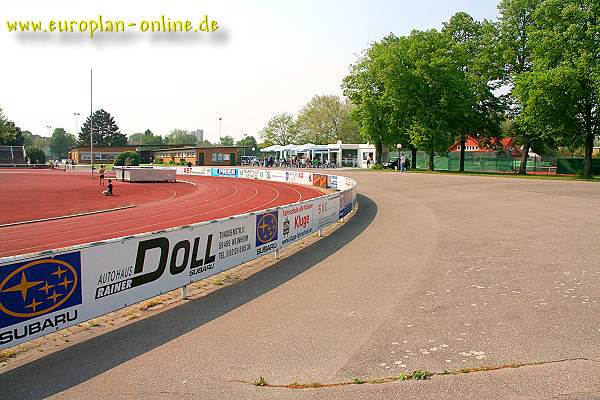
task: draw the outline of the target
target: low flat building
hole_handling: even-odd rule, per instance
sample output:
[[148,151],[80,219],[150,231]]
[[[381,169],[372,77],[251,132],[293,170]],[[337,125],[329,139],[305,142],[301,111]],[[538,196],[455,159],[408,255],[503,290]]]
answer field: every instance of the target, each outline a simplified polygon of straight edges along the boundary
[[[130,151],[134,151],[140,154],[141,163],[152,163],[153,153],[156,149],[181,147],[186,145],[141,145],[111,146],[93,146],[94,160],[94,164],[112,164],[118,155],[124,152]],[[74,160],[78,164],[90,164],[91,158],[90,146],[77,146],[69,148],[69,159]]]
[[160,149],[153,151],[153,157],[155,161],[158,158],[162,159],[164,164],[168,164],[171,159],[175,164],[180,164],[181,160],[185,160],[185,164],[190,163],[197,166],[234,166],[239,164],[240,160],[239,151],[241,147],[232,147],[222,146],[220,147],[185,147],[166,149]]

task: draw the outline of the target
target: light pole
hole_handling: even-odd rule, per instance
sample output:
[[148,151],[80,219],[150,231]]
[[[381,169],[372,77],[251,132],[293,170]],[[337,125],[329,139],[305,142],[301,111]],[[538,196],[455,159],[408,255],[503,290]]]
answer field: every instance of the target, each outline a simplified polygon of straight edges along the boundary
[[49,136],[50,138],[51,134],[51,127],[52,129],[51,125],[47,125],[46,127],[48,128]]
[[222,119],[223,118],[219,117],[219,142],[221,142],[222,132]]
[[398,154],[397,167],[399,172],[402,172],[401,165],[401,154],[402,144],[397,144]]
[[73,113],[73,114],[75,118],[75,128],[76,126],[75,134],[77,137],[78,133],[78,118],[80,115],[80,113]]
[[91,177],[93,180],[94,174],[94,165],[93,142],[93,71],[94,70],[90,69],[90,152],[91,160],[90,158],[91,168]]

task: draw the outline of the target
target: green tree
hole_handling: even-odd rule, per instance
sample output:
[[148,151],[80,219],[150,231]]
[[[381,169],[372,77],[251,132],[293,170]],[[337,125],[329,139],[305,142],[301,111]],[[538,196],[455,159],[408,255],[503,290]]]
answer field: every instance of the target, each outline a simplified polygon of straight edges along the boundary
[[27,156],[31,163],[32,164],[44,164],[46,161],[46,157],[44,151],[40,148],[36,146],[29,146],[31,147],[26,147],[25,151]]
[[128,139],[128,144],[133,145],[159,145],[163,144],[163,138],[159,135],[155,135],[151,130],[147,129],[145,132],[141,133],[141,132],[130,135]]
[[337,142],[339,140],[349,143],[356,143],[361,140],[358,125],[349,117],[352,110],[352,105],[348,99],[342,100],[339,96],[331,95],[315,95],[302,109],[299,114],[297,122],[301,141],[308,143],[321,144],[328,144]]
[[163,140],[162,136],[158,135],[155,135],[151,130],[147,129],[144,133],[142,137],[142,144],[149,145],[161,145],[163,144]]
[[13,121],[7,119],[4,115],[2,109],[0,109],[0,145],[19,146],[23,145],[23,141],[24,141],[21,129],[16,126]]
[[265,141],[275,145],[286,145],[295,143],[298,139],[298,131],[296,123],[293,116],[287,113],[282,113],[276,115],[269,120],[265,128],[260,132],[262,137]]
[[114,165],[117,166],[138,166],[140,163],[140,154],[134,151],[129,151],[127,152],[123,152],[119,154],[115,160]]
[[50,145],[49,150],[52,155],[57,158],[66,158],[70,147],[76,146],[77,142],[75,136],[67,132],[62,128],[56,128],[53,133],[50,139]]
[[452,42],[449,36],[434,29],[427,31],[413,31],[408,37],[401,40],[393,47],[393,55],[387,75],[386,96],[397,112],[394,113],[398,126],[406,127],[412,145],[429,153],[429,169],[434,170],[434,153],[439,152],[446,152],[456,131],[460,129],[461,117],[466,115],[471,104],[469,87],[466,81],[464,73],[461,69],[461,60],[457,58],[451,49]]
[[195,134],[191,133],[187,130],[179,129],[174,129],[165,137],[164,142],[165,144],[174,145],[192,145],[192,146],[197,144],[197,138]]
[[79,133],[78,141],[80,146],[90,146],[90,128],[93,124],[93,144],[97,146],[125,146],[127,143],[127,136],[121,133],[113,118],[109,113],[102,109],[93,112],[92,119],[88,116]]
[[351,113],[351,117],[358,123],[361,135],[376,146],[376,162],[380,164],[384,144],[389,145],[399,142],[399,135],[402,130],[397,127],[405,125],[406,118],[395,114],[394,102],[400,99],[385,93],[387,88],[389,91],[389,79],[393,77],[393,73],[389,73],[389,61],[394,58],[391,48],[402,40],[393,35],[389,35],[379,42],[374,42],[350,68],[350,72],[343,80],[342,87],[344,95],[350,99],[355,106]]
[[234,146],[234,139],[232,136],[228,135],[221,137],[219,142],[219,146]]
[[240,147],[244,147],[247,148],[244,152],[245,155],[257,155],[259,147],[257,142],[254,136],[244,136],[244,138],[236,142],[236,146]]
[[128,136],[128,144],[131,145],[138,145],[142,144],[142,138],[144,134],[140,132],[136,133],[135,133]]
[[503,82],[510,90],[507,96],[509,104],[509,117],[515,121],[511,128],[511,133],[523,146],[523,153],[520,165],[519,174],[526,174],[529,151],[532,146],[538,148],[543,146],[542,131],[538,130],[536,126],[528,123],[521,116],[522,106],[514,92],[515,83],[522,74],[532,71],[534,66],[533,51],[530,41],[530,34],[535,28],[534,12],[543,0],[502,0],[498,7],[500,14],[498,24],[500,39],[494,46],[501,57],[501,63],[505,71]]
[[594,139],[599,136],[600,80],[600,5],[597,0],[548,0],[540,4],[534,13],[535,28],[530,35],[530,46],[532,50],[533,68],[531,72],[521,74],[516,81],[515,93],[524,108],[522,114],[523,125],[552,136],[571,148],[584,147],[584,176],[590,179],[592,175],[592,156]]
[[466,137],[470,135],[486,138],[497,137],[501,134],[501,123],[504,116],[504,105],[494,93],[503,74],[497,59],[490,50],[490,46],[497,41],[498,32],[495,26],[488,21],[478,22],[465,12],[459,12],[443,25],[443,33],[451,37],[448,50],[460,72],[456,76],[457,90],[463,93],[455,97],[457,101],[447,117],[451,118],[449,125],[455,127],[460,146],[460,156],[459,171],[464,171]]

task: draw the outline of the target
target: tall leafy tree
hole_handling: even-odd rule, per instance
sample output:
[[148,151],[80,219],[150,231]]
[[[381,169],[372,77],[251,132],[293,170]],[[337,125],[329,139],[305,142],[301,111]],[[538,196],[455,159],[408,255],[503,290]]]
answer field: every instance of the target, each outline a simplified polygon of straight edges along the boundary
[[507,97],[509,105],[509,116],[514,122],[511,128],[511,133],[523,146],[523,153],[520,165],[519,174],[526,174],[529,151],[532,146],[541,147],[543,140],[541,131],[537,129],[535,125],[529,124],[522,118],[521,113],[523,107],[514,92],[515,84],[518,78],[523,74],[532,71],[534,66],[533,49],[530,40],[531,32],[535,29],[536,23],[534,17],[534,12],[543,0],[502,0],[498,7],[500,15],[497,25],[500,33],[500,39],[495,46],[500,57],[504,70],[503,83],[510,89]]
[[532,71],[520,75],[516,82],[515,92],[519,100],[524,106],[522,117],[524,125],[552,135],[571,148],[584,147],[584,176],[588,178],[592,177],[592,157],[594,140],[600,133],[599,127],[600,87],[600,3],[596,0],[547,0],[540,4],[534,12],[535,29],[531,32],[530,45],[532,51],[533,67]]
[[398,132],[390,129],[390,121],[392,117],[392,107],[385,95],[386,60],[390,57],[390,47],[399,40],[395,35],[391,34],[380,41],[373,43],[351,67],[349,73],[343,80],[342,87],[344,95],[350,99],[355,106],[351,113],[352,118],[358,123],[361,135],[376,146],[376,162],[380,164],[384,145],[390,145],[398,142]]
[[[464,74],[460,68],[460,63],[451,50],[451,40],[449,36],[432,28],[428,31],[413,31],[410,36],[400,41],[395,54],[392,72],[393,83],[388,85],[392,88],[390,96],[396,96],[396,108],[402,110],[404,124],[407,128],[411,143],[416,147],[429,153],[429,169],[434,170],[434,153],[439,152],[446,152],[453,135],[459,126],[461,115],[465,115],[471,103],[464,98],[470,94]],[[393,77],[395,71],[399,73],[396,77]]]
[[234,143],[235,141],[233,137],[229,135],[224,135],[226,136],[221,137],[219,143],[220,146],[234,146]]
[[49,150],[52,155],[58,158],[66,158],[70,147],[75,146],[77,143],[75,136],[67,132],[62,128],[56,128],[53,132],[52,136],[50,140],[50,146]]
[[128,139],[128,143],[132,145],[159,145],[163,144],[163,138],[159,135],[155,135],[151,130],[147,129],[144,133],[141,132],[130,135]]
[[256,139],[254,136],[250,135],[251,136],[246,136],[242,139],[236,142],[236,146],[242,147],[246,147],[247,149],[245,152],[246,155],[254,155],[258,154],[258,151],[259,147]]
[[[84,123],[79,134],[79,145],[84,146],[90,146],[90,127],[93,126],[93,143],[97,146],[125,146],[127,143],[127,136],[121,133],[113,118],[109,113],[102,109],[101,109],[94,112],[91,118],[89,116]],[[93,119],[93,125],[91,119]]]
[[286,145],[296,143],[298,140],[298,131],[296,122],[293,116],[287,113],[280,113],[271,118],[260,133],[264,141],[276,145]]
[[192,133],[188,130],[178,129],[174,129],[165,137],[164,141],[166,144],[175,145],[197,145],[197,139],[196,135]]
[[156,135],[149,129],[147,129],[144,133],[141,139],[142,143],[142,144],[149,145],[159,145],[163,144],[163,140],[162,136],[158,135]]
[[454,115],[449,115],[454,119],[453,123],[460,143],[460,159],[459,170],[464,172],[465,150],[466,137],[470,135],[486,138],[492,136],[498,136],[501,132],[500,126],[503,118],[503,104],[494,93],[502,76],[501,70],[497,59],[490,50],[490,46],[498,36],[495,26],[490,21],[478,22],[465,12],[458,12],[445,24],[442,32],[450,37],[449,50],[457,64],[460,73],[459,77],[463,95],[456,98],[462,104],[456,104]]
[[1,108],[0,110],[0,145],[19,146],[23,145],[23,135],[21,129],[14,124],[14,122],[5,117]]
[[327,144],[334,143],[340,140],[347,143],[357,143],[360,139],[358,125],[349,117],[353,107],[349,100],[333,95],[316,95],[301,110],[298,117],[298,124],[299,134],[303,142],[318,144]]

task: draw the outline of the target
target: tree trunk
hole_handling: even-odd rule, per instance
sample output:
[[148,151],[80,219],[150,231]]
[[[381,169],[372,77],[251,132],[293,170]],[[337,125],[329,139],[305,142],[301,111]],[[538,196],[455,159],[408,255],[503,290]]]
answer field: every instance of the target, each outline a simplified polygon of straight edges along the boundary
[[525,137],[523,149],[523,153],[521,157],[521,161],[518,173],[521,175],[526,175],[527,173],[527,167],[528,155],[530,148],[530,143],[529,138]]
[[411,169],[415,169],[416,171],[417,165],[417,149],[413,146],[411,146],[411,158],[412,156],[411,165],[412,163]]
[[429,169],[430,171],[434,171],[434,151],[435,150],[431,149],[429,155]]
[[592,179],[592,160],[594,140],[594,135],[589,131],[585,139],[585,148],[584,171],[584,178],[588,179]]
[[464,172],[465,168],[465,153],[466,137],[461,135],[460,140],[460,155],[459,172]]
[[377,164],[381,164],[382,163],[381,159],[382,157],[383,145],[380,141],[378,144],[377,142],[375,146],[376,148],[376,162]]

